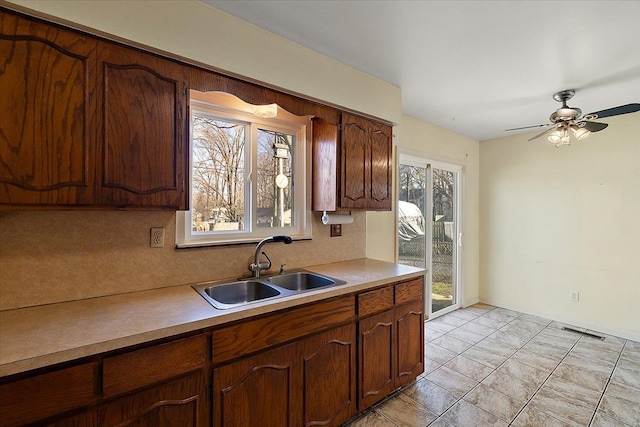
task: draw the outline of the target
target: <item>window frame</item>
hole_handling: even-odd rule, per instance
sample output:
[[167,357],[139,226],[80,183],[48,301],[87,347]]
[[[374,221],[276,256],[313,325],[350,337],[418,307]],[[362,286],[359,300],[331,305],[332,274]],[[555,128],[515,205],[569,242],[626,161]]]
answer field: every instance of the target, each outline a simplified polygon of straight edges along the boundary
[[[258,242],[264,238],[275,235],[287,235],[296,240],[306,240],[312,238],[310,159],[311,133],[311,116],[296,116],[277,106],[277,116],[270,118],[259,117],[253,112],[260,107],[245,102],[231,94],[220,92],[199,92],[192,89],[189,104],[189,129],[188,145],[189,177],[188,182],[189,210],[176,212],[176,248],[182,248],[237,244]],[[245,230],[192,232],[192,188],[193,152],[192,131],[194,114],[201,114],[218,119],[245,125],[245,202]],[[257,227],[257,191],[254,191],[257,179],[258,129],[273,131],[294,135],[295,139],[295,148],[292,152],[293,177],[290,183],[293,194],[293,205],[292,226],[278,227]]]

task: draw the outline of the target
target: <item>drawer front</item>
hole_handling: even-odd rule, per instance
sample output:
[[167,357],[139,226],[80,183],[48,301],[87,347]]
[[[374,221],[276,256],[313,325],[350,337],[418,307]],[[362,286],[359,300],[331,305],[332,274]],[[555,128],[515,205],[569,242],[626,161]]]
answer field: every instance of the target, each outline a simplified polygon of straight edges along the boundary
[[414,279],[400,283],[395,285],[395,304],[401,304],[412,301],[423,299],[424,289],[424,282],[422,277]]
[[264,317],[220,329],[213,332],[213,363],[217,364],[301,337],[354,319],[355,315],[355,296],[346,296],[270,314]]
[[94,403],[97,399],[96,380],[97,364],[93,363],[65,369],[29,378],[0,386],[0,426],[14,426],[27,424],[70,410]]
[[387,287],[366,292],[358,295],[358,314],[360,317],[369,315],[389,309],[393,307],[393,286],[387,286]]
[[103,397],[108,398],[205,367],[207,359],[207,335],[199,335],[199,336],[187,338],[116,356],[105,359],[103,363]]

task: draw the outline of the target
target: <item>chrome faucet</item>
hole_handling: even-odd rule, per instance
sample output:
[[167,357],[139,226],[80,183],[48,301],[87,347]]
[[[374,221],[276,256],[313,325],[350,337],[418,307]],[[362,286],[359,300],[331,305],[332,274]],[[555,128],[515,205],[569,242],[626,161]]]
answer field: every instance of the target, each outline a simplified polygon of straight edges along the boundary
[[[274,242],[283,242],[286,244],[290,244],[292,240],[290,236],[274,236],[266,238],[260,241],[257,245],[255,250],[254,261],[249,267],[249,270],[253,272],[253,277],[259,278],[260,274],[260,271],[270,269],[272,264],[265,252],[261,252],[262,246],[267,243]],[[259,258],[261,254],[266,256],[268,262],[261,263]]]

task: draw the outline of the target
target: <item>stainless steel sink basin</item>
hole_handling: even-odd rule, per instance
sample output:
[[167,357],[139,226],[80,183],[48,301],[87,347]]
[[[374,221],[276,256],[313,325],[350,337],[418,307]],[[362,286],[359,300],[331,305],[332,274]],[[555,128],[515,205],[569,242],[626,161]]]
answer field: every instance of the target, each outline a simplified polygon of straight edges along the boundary
[[313,290],[335,285],[344,285],[345,281],[305,271],[299,271],[268,277],[253,278],[228,282],[207,282],[191,285],[194,289],[216,308],[221,309],[228,309],[253,303]]
[[205,284],[194,285],[193,287],[208,301],[217,308],[226,309],[259,301],[280,296],[282,292],[270,285],[262,281],[249,280],[215,285]]
[[291,273],[274,276],[268,278],[269,282],[281,288],[293,291],[302,291],[320,288],[328,286],[345,284],[346,282],[336,279],[331,278],[314,273],[306,272],[294,272],[296,273]]

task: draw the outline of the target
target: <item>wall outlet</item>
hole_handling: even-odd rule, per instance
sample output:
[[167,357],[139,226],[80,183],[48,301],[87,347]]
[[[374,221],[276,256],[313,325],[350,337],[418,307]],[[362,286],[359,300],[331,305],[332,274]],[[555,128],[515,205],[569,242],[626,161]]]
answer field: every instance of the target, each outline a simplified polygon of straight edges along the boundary
[[333,237],[339,237],[342,235],[341,224],[332,224],[330,227],[330,236]]
[[150,247],[155,248],[159,248],[164,247],[164,240],[165,228],[163,227],[153,227],[152,229],[151,227],[150,240]]
[[570,294],[570,301],[573,302],[579,302],[579,292],[577,291],[571,291]]

